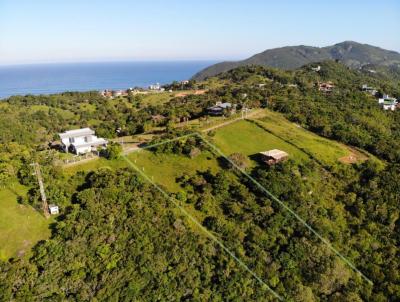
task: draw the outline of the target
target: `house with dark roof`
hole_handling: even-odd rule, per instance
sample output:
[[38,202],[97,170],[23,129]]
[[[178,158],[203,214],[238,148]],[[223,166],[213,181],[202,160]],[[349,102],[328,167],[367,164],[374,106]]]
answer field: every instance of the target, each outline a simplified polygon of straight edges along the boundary
[[221,102],[217,102],[215,105],[208,108],[207,107],[207,111],[209,115],[220,116],[225,114],[228,113],[230,114],[234,112],[235,108],[234,107],[231,103],[227,102],[223,103]]

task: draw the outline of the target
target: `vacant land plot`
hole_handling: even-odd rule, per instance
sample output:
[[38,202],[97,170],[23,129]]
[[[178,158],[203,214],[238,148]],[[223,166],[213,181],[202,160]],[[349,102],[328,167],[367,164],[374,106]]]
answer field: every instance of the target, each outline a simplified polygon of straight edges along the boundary
[[214,143],[226,154],[229,155],[236,152],[242,153],[248,156],[256,155],[259,152],[274,149],[279,149],[288,153],[293,160],[300,162],[309,160],[307,154],[295,147],[276,136],[264,130],[251,122],[243,120],[244,121],[239,121],[218,129],[217,128],[215,136],[213,139]]
[[192,159],[186,156],[171,154],[156,154],[150,151],[142,150],[141,151],[132,153],[127,157],[144,171],[149,176],[153,177],[154,181],[166,187],[170,191],[175,192],[179,190],[179,186],[176,182],[175,179],[185,174],[193,174],[197,171],[205,171],[210,168],[215,173],[219,168],[218,163],[214,155],[208,152],[204,152]]
[[104,158],[100,158],[89,161],[80,163],[76,163],[75,165],[64,167],[64,173],[66,173],[66,175],[72,175],[78,172],[79,171],[91,171],[95,170],[99,168],[106,167],[113,169],[116,169],[126,167],[126,163],[122,160],[108,160]]
[[0,190],[0,205],[1,209],[0,214],[0,259],[5,260],[11,257],[18,256],[22,256],[29,251],[30,248],[40,240],[47,239],[50,235],[49,224],[53,220],[49,219],[46,219],[32,207],[26,205],[22,205],[17,202],[17,198],[26,194],[26,188],[17,184],[15,184],[7,188]]
[[[353,153],[348,147],[335,141],[324,138],[308,131],[295,124],[288,121],[280,114],[266,110],[266,114],[261,118],[253,118],[250,120],[239,121],[223,127],[216,129],[216,134],[214,140],[221,150],[227,154],[238,152],[242,153],[248,156],[253,155],[261,151],[273,149],[279,149],[287,152],[293,160],[300,162],[311,158],[330,166],[339,163],[341,158],[345,158]],[[359,156],[353,162],[361,161],[369,158],[365,155]]]
[[167,102],[172,99],[175,95],[174,93],[165,92],[161,92],[159,93],[139,94],[142,98],[142,102],[141,100],[142,105],[152,105],[157,106],[155,105],[160,105]]
[[303,149],[314,157],[327,164],[333,164],[338,162],[339,158],[349,155],[349,150],[343,145],[337,142],[319,136],[306,130],[295,124],[288,121],[280,114],[269,111],[265,117],[258,121],[272,133],[278,136],[282,139],[293,144],[299,148]]
[[[175,182],[176,177],[182,176],[186,173],[193,174],[197,171],[206,171],[208,168],[215,172],[218,168],[218,163],[214,155],[207,152],[203,152],[195,158],[191,159],[188,157],[183,155],[167,154],[156,154],[150,151],[141,149],[135,152],[130,153],[127,157],[149,175],[154,177],[154,181],[164,186],[170,191],[175,192],[179,190],[179,185]],[[72,175],[80,171],[91,171],[99,168],[106,167],[113,169],[124,168],[129,166],[124,159],[112,160],[107,160],[103,158],[98,159],[64,168],[64,172],[68,175]]]

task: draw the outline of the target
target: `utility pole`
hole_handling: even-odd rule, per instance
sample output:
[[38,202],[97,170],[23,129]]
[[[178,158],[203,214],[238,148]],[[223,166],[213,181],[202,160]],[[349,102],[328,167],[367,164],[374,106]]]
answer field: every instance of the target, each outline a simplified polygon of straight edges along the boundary
[[36,175],[39,185],[40,192],[42,201],[42,206],[43,212],[45,217],[48,218],[50,217],[49,209],[47,201],[47,198],[45,193],[43,181],[39,164],[34,162],[34,163],[30,164],[33,165],[34,169],[34,174]]

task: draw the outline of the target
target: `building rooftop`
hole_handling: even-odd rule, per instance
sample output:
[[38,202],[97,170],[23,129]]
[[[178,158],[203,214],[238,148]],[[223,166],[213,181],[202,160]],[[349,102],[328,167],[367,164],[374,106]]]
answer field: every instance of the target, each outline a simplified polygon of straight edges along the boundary
[[72,144],[77,148],[82,147],[94,146],[98,146],[103,145],[108,143],[108,141],[103,138],[97,138],[96,136],[96,139],[89,142],[76,143]]
[[217,110],[231,108],[232,106],[232,104],[228,102],[223,103],[221,102],[217,102],[216,105],[213,106],[208,108],[210,110]]
[[275,159],[280,159],[288,156],[288,153],[285,152],[281,150],[275,149],[267,151],[261,152],[259,153],[261,154],[270,157],[274,158]]
[[59,134],[60,138],[63,139],[63,138],[76,137],[88,135],[92,135],[96,132],[95,131],[89,128],[84,128],[80,129],[70,130]]
[[384,105],[395,105],[396,103],[396,101],[395,100],[385,99],[383,102]]

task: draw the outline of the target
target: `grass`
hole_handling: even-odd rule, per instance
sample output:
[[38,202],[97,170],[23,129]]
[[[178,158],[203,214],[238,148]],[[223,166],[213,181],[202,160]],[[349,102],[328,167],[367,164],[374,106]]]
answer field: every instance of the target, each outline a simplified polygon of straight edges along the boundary
[[192,159],[186,156],[171,154],[155,154],[146,150],[140,150],[142,151],[132,153],[127,157],[139,167],[144,168],[144,172],[156,182],[166,187],[169,191],[174,192],[179,191],[179,185],[175,182],[176,178],[185,174],[193,174],[197,171],[205,171],[210,168],[214,173],[220,168],[214,155],[204,152]]
[[17,202],[17,197],[26,195],[27,188],[14,182],[9,188],[0,189],[0,205],[1,209],[0,214],[0,259],[5,260],[15,256],[21,256],[29,252],[31,247],[39,241],[46,239],[50,236],[50,232],[49,225],[52,221],[52,219],[46,219],[41,214],[31,207],[26,205],[22,205]]
[[286,120],[281,114],[269,111],[267,115],[258,121],[260,124],[265,127],[274,134],[278,136],[282,139],[294,145],[300,149],[304,150],[315,158],[326,164],[331,165],[337,163],[339,158],[349,155],[349,150],[344,145],[332,140],[326,139],[304,129],[297,125]]
[[[139,150],[141,151],[131,153],[127,157],[140,168],[144,168],[144,172],[150,177],[153,176],[154,181],[166,187],[169,191],[174,192],[179,191],[179,186],[176,182],[176,178],[181,176],[185,173],[193,174],[196,171],[205,171],[209,168],[214,172],[218,170],[218,163],[212,154],[208,154],[207,152],[201,154],[195,158],[191,159],[186,156],[171,154],[156,154],[150,151],[144,150]],[[129,166],[127,162],[123,159],[111,160],[102,158],[63,168],[66,175],[72,175],[80,171],[92,171],[103,167],[107,167],[113,169],[124,168]]]
[[307,154],[281,139],[250,122],[243,120],[231,124],[221,128],[215,129],[216,133],[213,139],[214,143],[227,155],[238,152],[248,156],[254,155],[259,152],[274,149],[279,149],[288,153],[293,160],[300,162],[309,160]]
[[155,105],[154,106],[163,104],[169,101],[177,95],[182,94],[186,94],[190,95],[195,93],[195,90],[178,90],[180,91],[167,92],[169,91],[162,92],[143,94],[142,97],[143,97],[142,102],[142,106],[153,105]]
[[[266,114],[262,118],[240,121],[215,130],[216,134],[214,138],[216,145],[220,147],[222,151],[228,155],[235,152],[239,152],[248,156],[253,155],[259,152],[274,149],[279,149],[287,152],[292,159],[298,162],[313,159],[325,165],[330,166],[338,164],[340,158],[351,155],[351,150],[346,146],[338,142],[324,138],[306,130],[295,124],[290,122],[280,114],[266,110]],[[361,155],[357,160],[361,161],[370,157]]]
[[174,97],[174,93],[165,92],[161,92],[159,93],[155,93],[143,94],[142,96],[143,98],[141,102],[142,104],[142,106],[152,105],[154,106],[163,104],[169,101]]
[[64,172],[67,176],[69,175],[73,175],[80,171],[91,171],[99,169],[97,168],[107,167],[113,169],[123,168],[127,166],[125,162],[121,159],[113,160],[108,160],[104,158],[100,158],[96,159],[85,162],[78,163],[73,165],[67,166],[63,168]]

